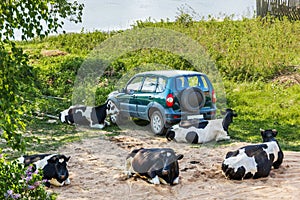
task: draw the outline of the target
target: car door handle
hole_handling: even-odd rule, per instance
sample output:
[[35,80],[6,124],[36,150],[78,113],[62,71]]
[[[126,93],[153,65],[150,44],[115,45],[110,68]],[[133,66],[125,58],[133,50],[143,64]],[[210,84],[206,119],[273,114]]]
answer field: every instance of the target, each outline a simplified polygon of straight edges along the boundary
[[153,99],[155,97],[151,96],[148,96],[149,99]]

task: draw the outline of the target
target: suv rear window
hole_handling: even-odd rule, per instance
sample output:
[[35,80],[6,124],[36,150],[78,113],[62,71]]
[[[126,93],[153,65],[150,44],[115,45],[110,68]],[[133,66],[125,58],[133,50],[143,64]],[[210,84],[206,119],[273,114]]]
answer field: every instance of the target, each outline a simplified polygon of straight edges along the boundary
[[207,81],[204,76],[200,76],[200,80],[199,81],[201,90],[204,91],[209,91],[209,87]]
[[200,87],[202,91],[208,91],[209,89],[208,84],[204,76],[200,76],[196,75],[194,76],[184,76],[178,77],[175,79],[176,83],[176,89],[180,91],[188,87]]

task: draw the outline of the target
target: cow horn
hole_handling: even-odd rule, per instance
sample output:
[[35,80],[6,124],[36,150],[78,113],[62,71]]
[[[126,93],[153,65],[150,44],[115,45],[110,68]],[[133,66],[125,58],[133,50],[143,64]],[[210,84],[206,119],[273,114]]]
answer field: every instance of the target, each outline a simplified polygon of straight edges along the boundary
[[260,127],[260,132],[264,132],[265,130],[261,128]]

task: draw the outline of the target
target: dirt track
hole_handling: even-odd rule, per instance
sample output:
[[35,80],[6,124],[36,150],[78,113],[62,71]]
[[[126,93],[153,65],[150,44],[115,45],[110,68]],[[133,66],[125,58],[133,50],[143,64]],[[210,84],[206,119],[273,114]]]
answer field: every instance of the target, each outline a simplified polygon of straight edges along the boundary
[[[55,187],[50,189],[58,194],[58,200],[71,200],[98,199],[102,200],[121,199],[123,200],[130,199],[134,200],[139,199],[179,199],[177,200],[205,199],[298,199],[300,195],[300,152],[284,152],[285,157],[283,163],[280,168],[276,170],[272,170],[269,177],[255,180],[234,181],[225,179],[221,172],[220,166],[227,151],[246,145],[246,143],[233,143],[227,146],[217,146],[214,144],[192,146],[188,144],[168,142],[163,138],[155,137],[148,133],[143,131],[125,131],[118,136],[110,137],[103,136],[103,131],[96,133],[100,136],[92,139],[85,139],[79,142],[72,143],[60,149],[59,151],[71,157],[69,164],[69,168],[71,184],[60,188]],[[127,179],[123,174],[125,158],[128,152],[133,148],[138,148],[140,147],[168,147],[173,148],[176,152],[184,155],[183,159],[179,161],[180,173],[180,184],[175,186],[161,185],[152,185],[143,180],[131,178]]]

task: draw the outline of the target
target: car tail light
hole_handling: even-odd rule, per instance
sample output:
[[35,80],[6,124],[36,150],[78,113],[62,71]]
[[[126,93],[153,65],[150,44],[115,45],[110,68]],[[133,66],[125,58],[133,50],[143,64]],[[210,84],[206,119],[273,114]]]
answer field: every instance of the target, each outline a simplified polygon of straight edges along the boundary
[[174,96],[172,94],[168,94],[166,99],[166,103],[167,107],[172,107],[174,104]]
[[216,103],[217,100],[216,95],[214,90],[212,90],[212,102],[215,103]]

